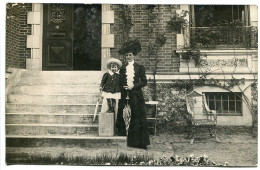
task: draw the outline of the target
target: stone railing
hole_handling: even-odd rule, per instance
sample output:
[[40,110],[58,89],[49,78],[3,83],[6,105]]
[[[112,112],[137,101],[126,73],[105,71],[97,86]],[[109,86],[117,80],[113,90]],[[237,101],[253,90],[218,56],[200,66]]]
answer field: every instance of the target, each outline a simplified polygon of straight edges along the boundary
[[200,50],[200,57],[199,61],[195,62],[195,60],[191,58],[189,59],[185,59],[181,56],[187,51],[182,49],[183,50],[177,50],[177,52],[180,56],[180,72],[185,73],[183,72],[189,73],[187,72],[194,73],[207,73],[205,72],[214,73],[221,73],[223,74],[228,73],[226,74],[233,73],[245,73],[250,74],[257,73],[258,71],[258,62],[257,51],[249,49],[245,49],[227,50],[221,49],[223,50]]

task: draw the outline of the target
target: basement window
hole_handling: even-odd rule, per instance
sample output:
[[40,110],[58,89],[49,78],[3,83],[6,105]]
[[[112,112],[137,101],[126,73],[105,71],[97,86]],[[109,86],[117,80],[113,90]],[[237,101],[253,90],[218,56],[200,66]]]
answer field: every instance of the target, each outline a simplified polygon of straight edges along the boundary
[[207,92],[205,93],[207,102],[208,105],[211,110],[216,110],[217,114],[223,116],[227,115],[228,116],[234,115],[235,116],[242,116],[242,93],[237,92],[233,93],[229,92]]

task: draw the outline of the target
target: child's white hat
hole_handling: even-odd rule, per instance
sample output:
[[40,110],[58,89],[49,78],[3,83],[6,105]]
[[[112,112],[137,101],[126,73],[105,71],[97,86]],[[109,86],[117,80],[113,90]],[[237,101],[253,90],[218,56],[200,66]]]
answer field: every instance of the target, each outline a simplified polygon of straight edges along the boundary
[[122,62],[118,59],[114,58],[110,58],[106,63],[107,68],[110,69],[110,67],[111,63],[115,63],[118,64],[119,68],[119,70],[122,66]]

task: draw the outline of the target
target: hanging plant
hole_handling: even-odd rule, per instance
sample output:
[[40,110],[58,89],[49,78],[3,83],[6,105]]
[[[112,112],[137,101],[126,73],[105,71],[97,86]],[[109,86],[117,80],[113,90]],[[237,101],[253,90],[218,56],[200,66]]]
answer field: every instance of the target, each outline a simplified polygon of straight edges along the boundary
[[165,33],[161,33],[163,34],[159,34],[156,38],[156,42],[155,40],[156,44],[158,44],[158,47],[161,47],[165,44],[166,40]]
[[201,57],[200,50],[188,50],[182,54],[182,59],[188,60],[193,59],[194,59],[195,63],[196,66],[200,64],[201,60]]
[[167,23],[169,30],[171,30],[171,31],[180,33],[181,31],[182,30],[188,26],[188,22],[187,19],[183,18],[185,17],[176,16],[176,15],[172,17]]
[[147,5],[147,9],[150,10],[155,10],[153,9],[157,6],[155,5]]

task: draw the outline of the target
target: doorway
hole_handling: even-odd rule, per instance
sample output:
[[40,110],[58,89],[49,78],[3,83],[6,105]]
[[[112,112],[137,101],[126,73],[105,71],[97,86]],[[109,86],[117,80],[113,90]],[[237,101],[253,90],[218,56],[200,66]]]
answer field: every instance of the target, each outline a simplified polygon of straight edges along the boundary
[[97,4],[90,5],[80,4],[45,4],[44,7],[43,32],[43,70],[57,70],[61,71],[70,70],[101,70],[101,31],[102,27],[101,20],[101,5]]

